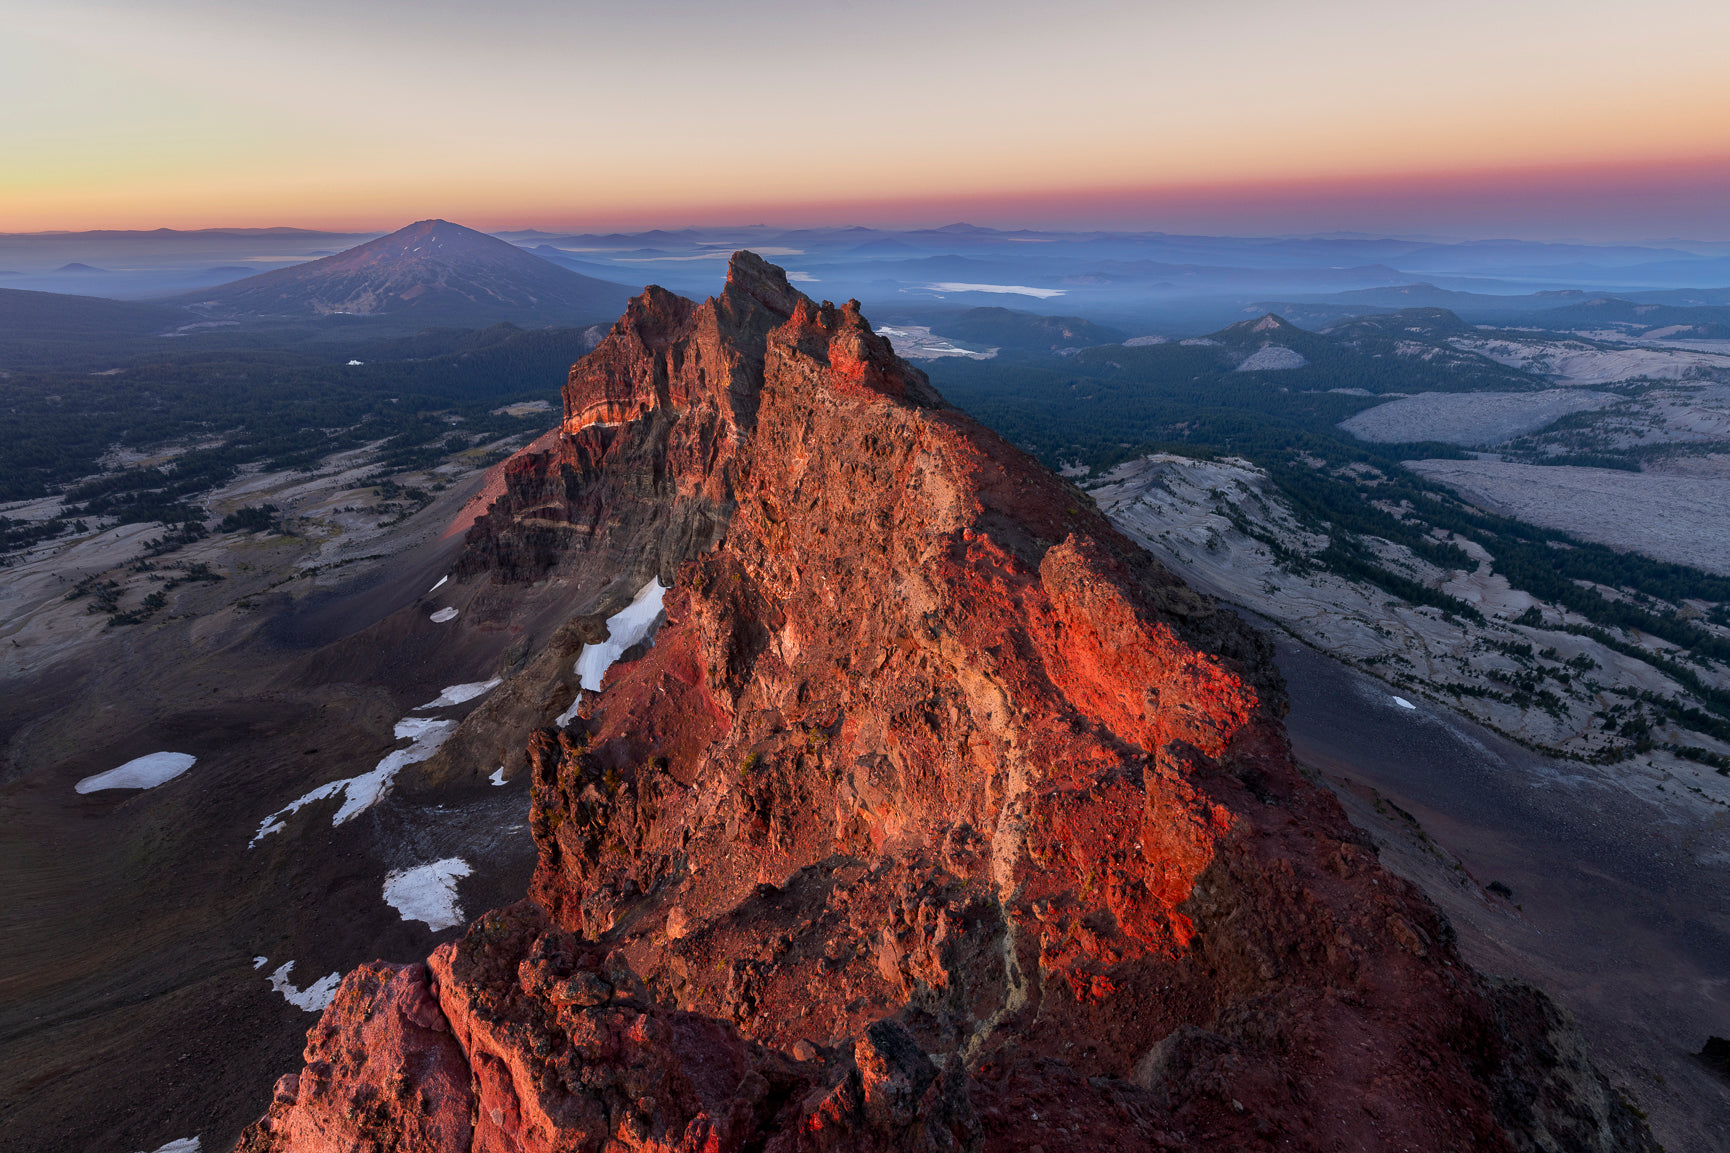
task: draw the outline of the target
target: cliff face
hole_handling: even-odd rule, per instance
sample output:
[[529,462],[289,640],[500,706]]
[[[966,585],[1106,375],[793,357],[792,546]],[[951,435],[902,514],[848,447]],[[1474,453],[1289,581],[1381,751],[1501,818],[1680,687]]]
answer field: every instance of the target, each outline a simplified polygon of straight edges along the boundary
[[[486,915],[418,972],[350,977],[308,1046],[309,1067],[242,1142],[247,1149],[703,1150],[1221,1148],[1646,1149],[1644,1130],[1585,1061],[1558,1012],[1532,991],[1489,984],[1462,964],[1435,909],[1377,864],[1329,794],[1301,779],[1279,724],[1281,689],[1264,640],[1179,582],[1115,532],[1086,498],[943,402],[857,313],[804,299],[770,265],[740,253],[722,296],[699,307],[651,288],[571,375],[561,436],[513,465],[504,495],[471,534],[470,564],[518,581],[554,571],[571,549],[641,547],[677,582],[648,653],[617,665],[568,730],[537,732],[528,748],[539,864],[529,901]],[[331,1054],[366,1044],[394,1053],[368,1029],[425,1060],[347,1064]],[[359,1140],[325,1139],[356,1111],[374,1120]],[[463,1099],[449,1070],[454,1050],[471,1074]],[[470,1131],[448,1119],[472,1099]]]

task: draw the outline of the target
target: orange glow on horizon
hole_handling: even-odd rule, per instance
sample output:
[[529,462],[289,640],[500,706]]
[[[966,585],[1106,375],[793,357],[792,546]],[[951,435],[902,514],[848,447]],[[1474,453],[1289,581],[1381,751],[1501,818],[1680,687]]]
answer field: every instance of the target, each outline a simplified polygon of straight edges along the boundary
[[1263,0],[1216,12],[1155,0],[1076,0],[1061,10],[1032,0],[879,0],[869,12],[772,0],[718,6],[668,0],[628,8],[579,0],[502,0],[485,21],[439,0],[301,0],[306,12],[196,0],[69,0],[14,12],[0,48],[0,97],[14,113],[0,129],[0,231],[280,225],[367,231],[437,215],[484,227],[635,228],[745,218],[784,223],[925,223],[962,218],[1012,225],[1438,230],[1566,227],[1608,237],[1661,230],[1730,237],[1730,95],[1719,45],[1730,40],[1730,6],[1698,0],[1653,0],[1640,21],[1611,0],[1456,0],[1448,12],[1365,0],[1320,0],[1300,8]]

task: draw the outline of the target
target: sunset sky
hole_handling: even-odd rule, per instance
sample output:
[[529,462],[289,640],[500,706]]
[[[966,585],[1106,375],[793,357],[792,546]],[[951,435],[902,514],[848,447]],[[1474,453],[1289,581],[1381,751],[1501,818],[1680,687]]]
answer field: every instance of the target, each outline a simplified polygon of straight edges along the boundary
[[729,222],[1095,226],[1227,231],[1358,231],[1615,239],[1730,239],[1730,5],[1718,0],[1484,0],[1201,4],[1110,0],[810,0],[458,3],[453,0],[0,0],[0,231],[265,225],[379,228],[436,215],[483,227],[635,227]]

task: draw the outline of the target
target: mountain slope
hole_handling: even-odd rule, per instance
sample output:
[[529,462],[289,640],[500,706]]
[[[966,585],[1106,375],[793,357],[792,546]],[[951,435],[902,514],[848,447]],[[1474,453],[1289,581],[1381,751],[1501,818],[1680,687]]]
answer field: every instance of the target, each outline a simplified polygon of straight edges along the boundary
[[495,238],[443,220],[427,220],[329,257],[255,276],[178,300],[213,317],[304,320],[332,316],[389,317],[472,327],[506,320],[521,324],[579,324],[615,316],[632,289],[572,272]]
[[[308,1042],[306,1071],[280,1082],[270,1113],[243,1138],[243,1150],[843,1150],[1219,1148],[1651,1149],[1641,1124],[1583,1059],[1562,1015],[1536,991],[1488,981],[1464,966],[1436,909],[1377,864],[1330,795],[1297,773],[1279,720],[1285,696],[1266,639],[1185,586],[1112,527],[1086,497],[950,406],[863,320],[856,305],[814,304],[759,258],[737,254],[723,294],[700,305],[648,290],[568,379],[563,427],[513,460],[463,571],[533,584],[559,556],[611,543],[627,502],[669,511],[655,558],[627,557],[626,583],[674,568],[663,622],[584,699],[547,698],[527,750],[538,866],[529,900],[485,915],[422,966],[365,966],[351,974]],[[576,622],[591,645],[608,626]]]

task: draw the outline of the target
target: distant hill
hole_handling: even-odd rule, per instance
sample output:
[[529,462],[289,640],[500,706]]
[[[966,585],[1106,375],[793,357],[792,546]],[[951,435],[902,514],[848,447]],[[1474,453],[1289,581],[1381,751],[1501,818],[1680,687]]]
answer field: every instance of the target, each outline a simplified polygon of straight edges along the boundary
[[66,293],[32,293],[26,289],[0,289],[0,343],[57,339],[102,339],[153,335],[191,320],[183,310],[166,305],[147,305],[133,301],[107,300],[101,296],[72,296]]
[[982,307],[965,311],[932,324],[931,329],[935,334],[979,344],[1008,348],[1048,349],[1077,348],[1119,343],[1124,339],[1124,333],[1080,317],[1043,315],[996,307]]
[[327,317],[393,318],[421,326],[442,325],[477,327],[505,321],[533,325],[568,325],[593,322],[617,315],[634,291],[631,287],[580,275],[486,234],[444,220],[426,220],[337,254],[176,298],[178,302],[212,318],[302,321]]
[[[1447,310],[1425,308],[1354,319],[1319,333],[1303,329],[1273,313],[1235,323],[1204,337],[1084,350],[1075,362],[1193,388],[1208,380],[1265,381],[1270,385],[1308,393],[1350,388],[1368,393],[1429,391],[1530,390],[1541,385],[1538,377],[1499,364],[1476,352],[1452,346],[1449,339],[1472,330]],[[1259,403],[1247,394],[1239,394],[1239,401]]]
[[1589,300],[1562,308],[1546,310],[1532,315],[1525,323],[1556,330],[1622,333],[1631,338],[1730,339],[1730,306],[1679,306],[1655,303],[1644,303],[1613,297],[1596,297]]
[[1328,336],[1342,340],[1357,340],[1383,338],[1404,339],[1444,340],[1450,337],[1471,335],[1477,330],[1447,308],[1427,307],[1414,307],[1387,314],[1359,316],[1333,325],[1322,330]]

